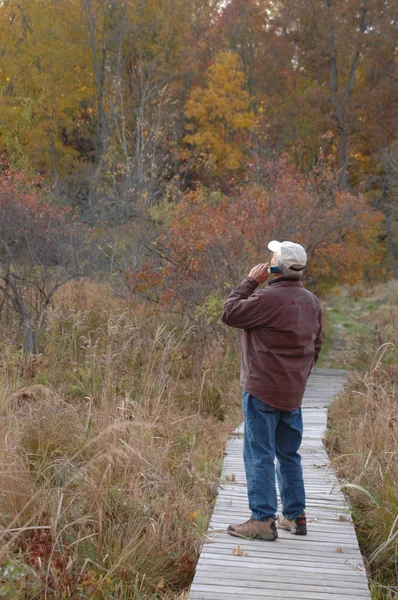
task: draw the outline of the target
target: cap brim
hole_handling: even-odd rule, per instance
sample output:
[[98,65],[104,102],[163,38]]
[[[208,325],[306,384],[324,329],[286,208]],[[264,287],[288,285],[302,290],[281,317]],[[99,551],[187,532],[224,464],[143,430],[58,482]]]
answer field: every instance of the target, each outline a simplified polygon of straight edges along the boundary
[[273,252],[277,252],[280,248],[281,247],[281,243],[279,241],[273,240],[274,241],[270,241],[268,245],[268,249]]

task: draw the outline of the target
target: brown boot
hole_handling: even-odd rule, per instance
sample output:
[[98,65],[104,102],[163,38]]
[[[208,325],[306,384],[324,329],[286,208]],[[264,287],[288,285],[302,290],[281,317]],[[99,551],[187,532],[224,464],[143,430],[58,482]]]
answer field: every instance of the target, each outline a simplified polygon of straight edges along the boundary
[[283,529],[288,530],[293,534],[298,535],[306,535],[307,533],[306,515],[304,511],[297,517],[295,519],[289,520],[283,516],[278,517],[278,527]]
[[244,523],[235,525],[230,525],[228,528],[228,533],[233,536],[242,537],[250,539],[256,539],[268,541],[273,541],[279,537],[274,519],[270,518],[266,521],[261,521],[253,519],[250,519]]

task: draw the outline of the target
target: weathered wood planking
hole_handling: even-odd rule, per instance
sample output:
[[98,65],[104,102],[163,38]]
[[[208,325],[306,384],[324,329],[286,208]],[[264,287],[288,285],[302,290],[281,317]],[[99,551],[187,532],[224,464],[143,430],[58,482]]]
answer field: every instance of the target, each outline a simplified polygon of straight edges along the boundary
[[[370,600],[367,577],[348,507],[325,451],[322,440],[327,422],[327,408],[333,396],[345,386],[345,371],[326,369],[314,369],[308,383],[303,405],[304,433],[301,451],[306,488],[308,535],[304,537],[292,535],[288,532],[279,529],[279,539],[274,542],[249,541],[229,536],[225,531],[229,524],[245,521],[250,515],[247,499],[246,482],[243,460],[243,423],[232,435],[227,444],[218,497],[208,532],[208,540],[203,546],[188,600],[225,600],[236,597],[242,600],[295,600]],[[239,546],[241,555],[234,554]]]

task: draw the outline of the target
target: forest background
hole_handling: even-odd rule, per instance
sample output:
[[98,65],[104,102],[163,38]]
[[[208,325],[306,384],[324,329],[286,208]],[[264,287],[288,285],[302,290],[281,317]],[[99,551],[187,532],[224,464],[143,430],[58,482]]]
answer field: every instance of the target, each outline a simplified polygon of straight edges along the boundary
[[[0,578],[10,598],[130,598],[175,597],[189,584],[214,494],[225,435],[239,416],[237,376],[238,342],[217,322],[227,293],[254,265],[267,259],[269,239],[293,239],[305,245],[310,259],[305,285],[323,297],[343,283],[357,303],[376,283],[397,274],[398,106],[397,37],[398,5],[386,0],[297,0],[293,2],[252,0],[0,0],[0,292],[2,361],[3,499],[0,533],[7,541]],[[395,325],[393,309],[369,343],[390,344]],[[386,518],[381,539],[368,541],[372,553],[396,535],[394,518]],[[396,560],[381,575],[377,593],[388,593],[396,572]],[[395,363],[388,352],[388,369]]]

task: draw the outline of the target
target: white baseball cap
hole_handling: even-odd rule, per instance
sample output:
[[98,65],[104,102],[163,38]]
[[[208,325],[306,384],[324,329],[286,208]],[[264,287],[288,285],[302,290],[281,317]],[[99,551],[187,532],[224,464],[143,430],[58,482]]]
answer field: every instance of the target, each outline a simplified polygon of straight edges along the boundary
[[288,241],[281,242],[274,240],[268,243],[268,249],[275,253],[276,253],[278,260],[285,266],[294,271],[301,271],[305,268],[307,261],[307,255],[305,249],[299,244]]

